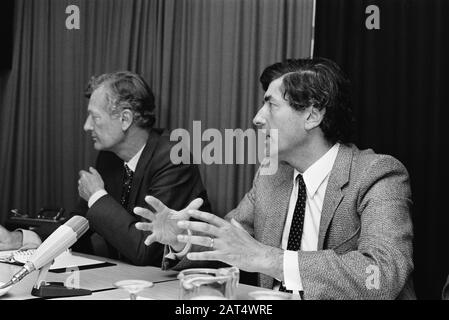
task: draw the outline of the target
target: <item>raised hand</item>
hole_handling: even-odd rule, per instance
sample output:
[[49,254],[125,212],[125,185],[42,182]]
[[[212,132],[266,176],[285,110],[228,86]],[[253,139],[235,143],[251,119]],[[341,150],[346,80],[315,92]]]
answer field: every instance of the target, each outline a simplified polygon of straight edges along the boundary
[[278,279],[282,279],[283,275],[282,263],[283,259],[283,251],[278,248],[267,246],[256,240],[235,220],[228,221],[212,214],[192,209],[185,212],[191,217],[200,221],[187,221],[187,219],[178,222],[178,227],[191,230],[194,236],[178,235],[178,241],[208,247],[209,251],[193,252],[187,253],[187,258],[191,260],[199,260],[220,261],[239,268],[239,269],[251,272],[260,272],[274,277]]
[[152,231],[152,234],[146,238],[145,243],[147,246],[154,242],[170,245],[175,251],[181,251],[186,244],[178,241],[177,236],[184,233],[185,229],[178,228],[177,222],[180,220],[188,220],[189,216],[186,210],[195,209],[199,209],[204,202],[200,197],[194,200],[184,209],[180,211],[173,210],[169,208],[159,200],[152,196],[146,196],[145,201],[154,209],[154,213],[148,209],[140,207],[134,207],[134,213],[147,219],[152,222],[139,222],[135,224],[137,229],[145,231]]
[[95,168],[90,167],[89,172],[82,169],[79,173],[80,178],[78,181],[78,188],[79,196],[88,202],[91,196],[96,192],[104,188],[104,184],[103,180],[101,176]]

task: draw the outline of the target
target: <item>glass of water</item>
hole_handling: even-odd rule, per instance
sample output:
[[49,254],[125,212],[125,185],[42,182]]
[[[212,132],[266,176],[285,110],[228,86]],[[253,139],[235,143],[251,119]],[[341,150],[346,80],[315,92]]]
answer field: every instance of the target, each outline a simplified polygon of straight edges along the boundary
[[185,300],[211,300],[234,299],[236,298],[236,291],[239,280],[239,269],[234,267],[229,268],[222,268],[218,269],[204,268],[196,268],[183,270],[178,274],[178,278],[180,281],[180,299]]
[[118,288],[126,290],[129,294],[130,296],[130,300],[137,300],[137,294],[144,289],[147,288],[153,287],[154,284],[151,282],[143,280],[123,280],[114,283],[114,286]]

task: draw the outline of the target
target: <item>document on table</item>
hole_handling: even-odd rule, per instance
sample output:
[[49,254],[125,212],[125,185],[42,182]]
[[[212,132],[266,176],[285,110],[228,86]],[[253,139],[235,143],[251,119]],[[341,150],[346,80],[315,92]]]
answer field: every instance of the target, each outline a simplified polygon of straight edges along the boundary
[[[57,257],[50,268],[50,271],[58,273],[62,272],[66,272],[66,269],[71,269],[75,268],[82,269],[86,269],[102,267],[115,265],[115,264],[107,262],[74,255],[68,250],[67,250]],[[0,251],[0,262],[5,262],[23,265],[29,260],[36,250],[37,249],[32,249],[28,250],[22,250],[4,251]]]
[[95,268],[99,267],[112,266],[116,264],[112,263],[74,255],[69,251],[64,251],[61,255],[56,258],[49,271],[56,272],[65,272],[65,269],[70,268],[75,268],[84,269]]

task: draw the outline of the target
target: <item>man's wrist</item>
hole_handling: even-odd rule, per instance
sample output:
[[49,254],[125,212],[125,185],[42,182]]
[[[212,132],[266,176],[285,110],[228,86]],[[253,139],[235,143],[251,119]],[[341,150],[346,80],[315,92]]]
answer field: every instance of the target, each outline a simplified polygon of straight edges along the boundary
[[264,246],[261,251],[260,265],[261,269],[256,271],[263,273],[281,281],[283,281],[284,276],[283,271],[283,261],[284,251],[281,249],[265,245]]
[[107,192],[105,189],[101,189],[99,190],[98,190],[91,195],[88,200],[88,206],[89,208],[93,206],[95,202],[108,193]]

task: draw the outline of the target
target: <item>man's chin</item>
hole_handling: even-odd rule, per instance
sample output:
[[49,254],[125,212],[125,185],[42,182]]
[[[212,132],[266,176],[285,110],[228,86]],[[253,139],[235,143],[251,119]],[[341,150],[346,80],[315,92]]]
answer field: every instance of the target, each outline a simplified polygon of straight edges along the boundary
[[101,151],[105,149],[104,146],[97,141],[95,141],[94,144],[94,149],[98,151]]

